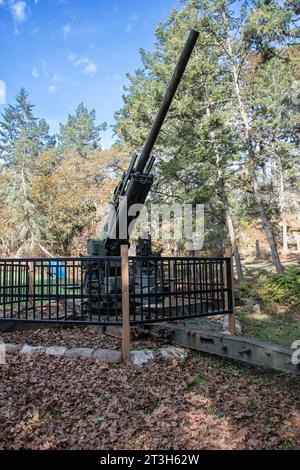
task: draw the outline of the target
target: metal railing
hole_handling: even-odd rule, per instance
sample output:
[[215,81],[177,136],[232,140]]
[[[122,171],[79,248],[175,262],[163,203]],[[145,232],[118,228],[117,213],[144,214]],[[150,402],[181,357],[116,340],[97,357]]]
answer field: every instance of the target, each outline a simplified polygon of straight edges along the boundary
[[[115,270],[114,276],[117,283],[119,273],[116,267],[120,262],[120,258],[67,258],[47,259],[43,258],[21,259],[0,259],[0,321],[11,320],[22,322],[58,323],[81,324],[97,324],[101,323],[110,324],[121,322],[120,312],[121,294],[120,290],[108,293],[105,281],[101,285],[101,280],[98,275],[100,267],[102,272],[112,275]],[[93,284],[86,282],[85,277],[94,275]],[[98,301],[101,295],[101,303]],[[92,304],[93,309],[89,309]]]
[[[122,325],[122,302],[121,257],[89,257],[87,258],[65,258],[47,259],[43,258],[21,259],[0,259],[0,323],[11,321],[23,323],[29,323],[93,325]],[[143,324],[161,321],[173,321],[210,315],[218,315],[233,312],[232,273],[230,258],[175,258],[153,257],[130,257],[129,262],[130,324]]]
[[131,323],[150,323],[160,321],[171,321],[204,316],[218,315],[233,312],[233,305],[231,258],[180,258],[136,257],[129,260],[130,273],[132,278],[130,297],[132,306],[131,311]]

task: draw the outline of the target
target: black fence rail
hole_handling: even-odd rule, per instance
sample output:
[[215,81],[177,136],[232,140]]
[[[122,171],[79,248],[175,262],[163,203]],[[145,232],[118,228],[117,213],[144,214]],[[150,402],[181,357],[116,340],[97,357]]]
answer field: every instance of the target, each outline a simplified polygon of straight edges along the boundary
[[203,316],[219,315],[233,312],[232,270],[230,258],[179,258],[138,257],[130,259],[129,263],[131,284],[130,294],[131,304],[131,323],[148,323],[160,321],[181,320]]
[[[33,259],[0,259],[0,321],[12,320],[22,322],[58,323],[89,324],[109,323],[114,324],[121,321],[120,311],[121,297],[121,290],[111,291],[109,295],[110,302],[106,301],[106,307],[104,307],[107,294],[105,278],[103,285],[98,275],[100,268],[103,273],[107,273],[107,282],[113,275],[117,284],[119,272],[112,267],[121,263],[121,258],[61,258],[55,259],[35,258]],[[94,275],[96,285],[93,290],[86,279]],[[100,305],[99,298],[100,294],[102,301]]]
[[[122,298],[121,257],[89,257],[87,258],[67,258],[47,259],[43,258],[25,259],[0,259],[0,322],[42,323],[57,324],[122,325]],[[143,324],[161,321],[173,321],[210,315],[218,315],[232,312],[233,306],[231,258],[195,258],[130,257],[129,262],[130,324]]]

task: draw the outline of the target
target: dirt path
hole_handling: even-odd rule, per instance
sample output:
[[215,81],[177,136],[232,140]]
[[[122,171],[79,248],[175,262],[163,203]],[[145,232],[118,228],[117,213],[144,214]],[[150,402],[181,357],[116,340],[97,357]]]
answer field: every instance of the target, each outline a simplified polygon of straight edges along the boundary
[[[263,260],[253,261],[246,260],[242,263],[248,275],[251,274],[256,274],[263,270],[271,271],[275,272],[275,270],[274,266],[272,262],[267,260]],[[285,258],[281,258],[281,262],[284,267],[293,266],[299,266],[300,268],[300,255],[296,255],[292,256],[293,255],[290,256]]]

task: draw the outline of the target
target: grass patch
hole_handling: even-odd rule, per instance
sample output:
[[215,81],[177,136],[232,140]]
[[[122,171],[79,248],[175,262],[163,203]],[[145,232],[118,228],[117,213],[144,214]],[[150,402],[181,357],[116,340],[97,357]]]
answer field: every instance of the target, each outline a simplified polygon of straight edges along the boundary
[[256,275],[251,282],[243,282],[238,285],[237,289],[242,300],[249,298],[251,299],[260,298],[262,302],[261,306],[262,314],[254,314],[252,307],[243,306],[237,308],[237,314],[242,323],[243,335],[283,346],[290,347],[293,342],[300,339],[300,324],[299,320],[300,304],[300,270],[299,266],[290,266],[285,269],[284,275],[278,275],[268,271],[262,271]]
[[297,266],[290,266],[286,268],[284,275],[278,275],[268,271],[262,271],[250,282],[241,282],[237,287],[241,298],[251,297],[249,298],[261,298],[264,306],[268,306],[274,303],[283,304],[291,311],[299,311],[300,307],[300,268]]
[[199,376],[195,378],[194,378],[190,384],[189,383],[189,388],[197,387],[202,386],[205,382],[205,378]]
[[268,315],[255,315],[247,313],[241,308],[237,308],[237,314],[241,322],[243,331],[243,335],[256,338],[268,342],[288,347],[291,347],[293,342],[300,339],[300,323],[292,322],[287,318],[279,320]]

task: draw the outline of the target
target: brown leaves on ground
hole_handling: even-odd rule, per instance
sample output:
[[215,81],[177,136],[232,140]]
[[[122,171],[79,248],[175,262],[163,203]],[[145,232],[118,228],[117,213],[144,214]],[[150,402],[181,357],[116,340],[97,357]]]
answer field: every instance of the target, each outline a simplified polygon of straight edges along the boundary
[[[299,378],[260,370],[205,356],[191,354],[185,364],[154,362],[140,368],[124,364],[109,366],[90,359],[68,359],[48,357],[42,354],[27,357],[16,354],[8,355],[8,363],[0,368],[1,383],[0,400],[0,448],[5,449],[192,449],[266,449],[298,448],[300,440]],[[84,345],[73,336],[82,332],[73,330],[72,335],[76,345]]]
[[46,346],[64,346],[69,348],[76,347],[83,347],[102,348],[118,349],[120,342],[115,339],[102,334],[98,327],[77,328],[56,327],[51,329],[24,330],[16,331],[12,333],[6,333],[1,336],[6,343],[23,344],[28,344],[32,346],[37,346],[41,345]]

